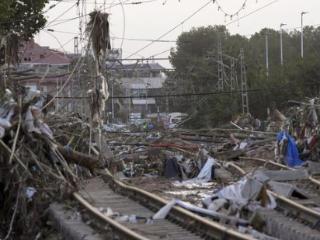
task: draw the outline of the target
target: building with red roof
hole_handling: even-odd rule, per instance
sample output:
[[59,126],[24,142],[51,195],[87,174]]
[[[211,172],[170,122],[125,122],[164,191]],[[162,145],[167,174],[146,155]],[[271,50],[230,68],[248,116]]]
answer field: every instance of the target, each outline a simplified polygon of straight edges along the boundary
[[19,62],[18,71],[25,77],[21,77],[20,83],[25,86],[29,87],[33,89],[38,89],[53,95],[57,92],[57,89],[63,85],[67,80],[69,76],[69,67],[72,61],[73,60],[64,53],[57,50],[51,49],[45,46],[41,46],[33,41],[35,40],[30,40],[30,41],[22,43],[19,50]]

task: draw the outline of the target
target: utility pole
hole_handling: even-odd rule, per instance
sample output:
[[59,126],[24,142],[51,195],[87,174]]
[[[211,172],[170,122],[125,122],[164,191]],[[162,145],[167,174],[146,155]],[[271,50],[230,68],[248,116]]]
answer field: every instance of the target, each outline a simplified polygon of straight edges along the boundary
[[282,66],[283,64],[283,31],[282,27],[286,25],[286,24],[281,23],[280,26],[280,60]]
[[[76,76],[72,79],[71,83],[71,87],[70,92],[71,97],[74,97],[75,93],[74,88],[74,81],[76,81],[79,85],[79,92],[81,88],[80,81],[80,68],[78,68]],[[74,37],[74,54],[77,56],[79,56],[79,41],[78,37]],[[73,98],[72,100],[71,111],[75,111],[75,102]]]
[[145,94],[146,100],[145,104],[146,110],[146,117],[149,111],[148,104],[148,88],[150,85],[151,84],[147,82],[145,87],[146,89],[146,96]]
[[241,89],[242,107],[242,112],[245,113],[249,113],[249,101],[248,96],[247,81],[246,68],[244,60],[244,51],[242,48],[240,51],[240,59],[241,77]]
[[166,112],[168,115],[169,111],[169,98],[167,93],[166,98]]
[[265,37],[265,49],[266,65],[266,73],[268,79],[269,77],[269,53],[268,38],[268,34],[266,30]]
[[112,111],[112,123],[114,123],[115,112],[114,109],[114,77],[112,80],[111,93],[111,97]]
[[303,25],[303,15],[307,14],[307,12],[301,12],[301,57],[303,60],[304,54],[304,38],[303,34],[304,36],[303,30],[304,26]]
[[218,83],[217,85],[218,91],[223,91],[224,87],[224,80],[223,71],[224,73],[223,64],[222,47],[221,41],[219,38],[218,43]]

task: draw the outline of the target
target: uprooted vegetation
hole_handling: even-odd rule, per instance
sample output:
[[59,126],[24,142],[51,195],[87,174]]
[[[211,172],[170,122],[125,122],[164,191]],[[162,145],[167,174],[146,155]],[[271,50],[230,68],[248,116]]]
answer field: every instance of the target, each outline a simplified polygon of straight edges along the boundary
[[[84,124],[81,119],[75,116],[45,114],[43,107],[48,99],[37,92],[28,91],[24,94],[14,94],[8,89],[1,100],[0,115],[0,147],[1,151],[0,160],[0,178],[1,230],[7,236],[0,236],[6,239],[33,239],[43,235],[42,229],[46,222],[46,210],[50,202],[68,199],[69,194],[74,191],[80,178],[91,175],[91,171],[98,165],[98,160],[76,151],[67,146],[72,143],[82,151],[87,151],[84,134],[88,133],[88,125]],[[71,141],[64,136],[65,132],[72,131],[79,130],[80,135],[74,137]],[[56,135],[60,143],[56,141],[53,135]],[[52,128],[45,123],[47,119]]]

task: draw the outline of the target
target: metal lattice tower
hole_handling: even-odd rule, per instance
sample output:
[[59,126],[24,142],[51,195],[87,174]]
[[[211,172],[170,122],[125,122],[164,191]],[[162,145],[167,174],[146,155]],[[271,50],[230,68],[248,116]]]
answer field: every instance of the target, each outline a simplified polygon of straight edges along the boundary
[[218,45],[218,80],[217,87],[218,91],[223,91],[224,89],[224,68],[223,63],[222,46],[221,41],[219,38]]
[[230,77],[230,87],[231,91],[236,89],[238,86],[237,75],[236,66],[236,62],[235,58],[231,58],[231,62]]
[[248,94],[247,83],[247,79],[246,68],[244,60],[244,51],[242,48],[240,51],[240,58],[241,76],[241,89],[242,107],[242,112],[245,113],[249,113],[249,103]]

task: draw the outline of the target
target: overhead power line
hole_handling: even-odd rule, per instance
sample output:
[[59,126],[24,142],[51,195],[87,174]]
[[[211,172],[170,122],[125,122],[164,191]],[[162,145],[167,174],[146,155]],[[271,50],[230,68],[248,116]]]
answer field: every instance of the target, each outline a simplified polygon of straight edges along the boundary
[[167,52],[170,52],[172,48],[169,48],[169,49],[159,52],[150,56],[149,58],[153,58],[157,56],[161,55]]
[[56,36],[53,35],[55,34],[50,33],[52,32],[46,31],[45,32],[54,38],[58,43],[60,47],[65,54],[67,54],[66,50],[65,50],[63,45]]
[[[13,22],[18,22],[23,20],[24,21],[29,20],[36,17],[38,15],[33,15],[27,18],[19,19],[17,19],[8,21],[4,21],[0,22],[0,24],[7,24]],[[56,4],[54,4],[50,6],[49,7],[47,10],[41,12],[41,14],[44,14],[48,12],[52,9],[59,5],[61,3],[60,1]]]
[[[160,40],[164,37],[168,35],[168,34],[172,32],[194,16],[210,4],[215,1],[210,0],[190,15],[177,25],[172,28],[163,34],[159,36],[156,40]],[[137,54],[150,46],[156,42],[154,41],[152,41],[138,50],[128,56],[127,58],[129,58]]]
[[[143,42],[141,41],[150,42],[159,42],[170,43],[174,43],[178,41],[174,40],[161,40],[153,39],[133,38],[123,38],[125,39],[123,40],[130,41],[138,41]],[[122,39],[120,40],[124,39],[120,37],[110,37],[113,39]]]
[[[194,93],[194,92],[181,93],[171,94],[159,94],[144,96],[111,96],[108,98],[113,99],[138,99],[157,98],[178,97],[186,97],[203,96],[224,95],[226,95],[238,93],[242,93],[242,92],[241,88],[237,90],[221,91],[203,92]],[[265,92],[287,88],[290,84],[291,83],[287,83],[276,87],[262,88],[248,89],[247,92],[250,93],[258,93]],[[69,99],[86,99],[90,97],[84,96],[76,96],[72,97],[66,96],[61,96],[56,98]],[[306,84],[311,87],[314,86],[319,86],[319,84],[315,83],[311,83],[313,84]]]
[[[145,38],[147,39],[141,38],[125,38],[114,36],[110,38],[113,39],[121,40],[123,39],[127,41],[147,42],[151,42],[153,41],[157,42],[170,43],[174,43],[178,41],[174,40],[161,40],[151,39]],[[80,34],[76,32],[74,32],[62,31],[50,28],[46,28],[48,29],[43,29],[50,32],[52,32],[61,33],[75,35]]]
[[61,33],[68,34],[77,35],[80,33],[73,32],[69,32],[57,30],[51,29],[44,29],[45,31],[52,32]]
[[56,22],[59,21],[58,23],[52,24],[49,26],[52,27],[57,26],[63,24],[64,24],[71,21],[76,20],[82,17],[89,16],[89,14],[84,15],[80,16],[79,16],[67,19],[58,20],[57,18]]
[[[198,93],[187,93],[167,94],[159,94],[155,95],[141,96],[113,96],[108,97],[111,99],[139,99],[156,98],[177,97],[189,97],[200,96],[221,95],[232,94],[237,93],[241,93],[242,91],[240,88],[239,90],[225,91],[202,92]],[[288,87],[288,84],[285,84],[285,85],[272,88],[264,88],[248,89],[247,92],[250,93],[258,93],[263,92],[280,89],[283,88]],[[56,98],[73,99],[86,99],[90,97],[82,96],[76,97],[61,96]]]
[[165,57],[167,58],[155,58],[151,57],[149,58],[130,58],[114,59],[106,59],[106,60],[111,62],[112,61],[118,62],[118,61],[122,62],[120,61],[142,61],[140,62],[144,61],[157,60],[155,61],[169,60],[169,58]]
[[229,22],[224,25],[227,26],[237,22],[242,19],[246,18],[247,17],[264,9],[270,6],[271,5],[275,4],[277,2],[281,0],[275,0],[271,2],[270,2],[267,4],[250,12],[249,13],[239,17],[235,20]]
[[222,6],[221,6],[217,0],[214,2],[216,3],[218,7],[218,11],[221,11],[225,16],[226,17],[231,17],[231,18],[235,16],[238,16],[240,12],[244,10],[246,6],[248,0],[244,0],[243,3],[242,3],[240,8],[236,11],[232,13],[226,12]]
[[77,3],[74,4],[63,12],[58,16],[46,24],[45,27],[49,27],[50,25],[51,24],[63,16],[68,12],[75,7],[76,7]]
[[[126,5],[140,5],[142,4],[156,2],[160,0],[145,0],[143,1],[131,1],[133,2],[126,1],[122,4]],[[103,5],[106,3],[102,2],[97,2],[99,1],[92,2],[86,1],[86,4],[95,5]],[[56,2],[72,3],[75,1],[73,0],[63,0],[59,1],[53,1]],[[120,5],[119,3],[113,3],[113,2],[107,5],[109,5],[109,8],[112,7]]]
[[[76,69],[80,67],[82,63],[84,58],[80,57],[79,57],[72,70],[68,78],[59,89],[53,98],[48,102],[47,102],[45,106],[43,106],[41,110],[42,110],[48,107],[51,103],[52,102],[56,99],[63,90],[69,83],[72,77],[76,70]],[[92,28],[88,36],[88,41],[86,49],[86,53],[88,53],[90,44],[90,38],[92,34],[94,28],[92,27]],[[96,24],[96,17],[95,17],[93,22],[93,27]]]

